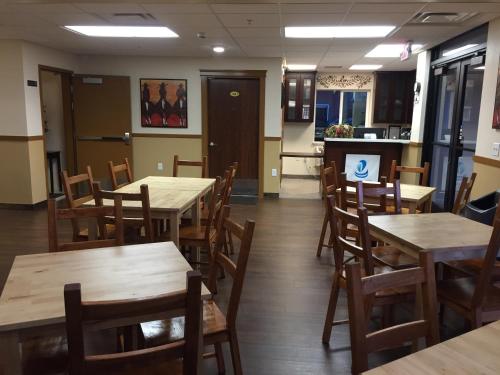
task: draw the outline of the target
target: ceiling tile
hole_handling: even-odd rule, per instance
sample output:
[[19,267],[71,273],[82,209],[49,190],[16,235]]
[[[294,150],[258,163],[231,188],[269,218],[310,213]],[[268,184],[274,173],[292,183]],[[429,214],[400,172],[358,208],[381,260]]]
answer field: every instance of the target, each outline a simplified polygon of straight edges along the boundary
[[275,47],[257,46],[253,46],[251,47],[244,47],[243,49],[246,54],[251,57],[282,57],[283,53],[280,47],[279,46]]
[[344,14],[336,13],[330,13],[326,14],[308,14],[305,16],[302,14],[282,14],[282,25],[285,26],[332,26],[339,25],[344,18]]
[[154,14],[155,18],[159,21],[164,22],[174,28],[186,29],[187,28],[193,28],[194,31],[205,31],[205,29],[218,28],[222,27],[221,23],[218,21],[217,17],[211,14]]
[[100,3],[75,3],[74,5],[80,9],[86,12],[99,14],[100,13],[112,14],[119,13],[146,13],[146,10],[138,4],[128,3],[106,3],[104,2]]
[[172,14],[208,14],[212,13],[209,4],[142,4],[142,7],[147,11],[153,14],[159,13]]
[[280,18],[279,14],[256,14],[246,13],[244,14],[220,14],[218,17],[223,24],[227,27],[280,27]]
[[495,3],[497,4],[482,2],[470,1],[461,3],[457,2],[449,3],[430,3],[426,5],[423,11],[426,12],[466,12],[470,13],[475,12],[487,13],[492,12],[500,12],[500,3]]
[[277,37],[281,36],[279,27],[273,28],[247,28],[242,27],[240,28],[228,28],[228,30],[232,36],[237,37]]
[[350,3],[334,4],[316,4],[281,4],[281,13],[285,13],[292,14],[294,13],[299,14],[303,14],[320,13],[318,14],[327,13],[344,13],[348,11],[350,7]]
[[61,14],[78,13],[82,13],[82,10],[70,4],[50,4],[52,3],[46,4],[20,3],[16,3],[14,4],[8,4],[6,8],[13,11],[23,13],[30,13],[34,14],[49,13],[53,14],[57,13]]
[[352,25],[391,25],[398,26],[404,24],[412,18],[414,14],[412,13],[395,13],[377,14],[375,18],[373,13],[351,13],[347,15],[342,24],[347,26]]
[[246,13],[279,13],[279,5],[275,4],[214,4],[210,6],[214,12],[222,14],[225,13],[235,13],[233,14]]
[[61,14],[49,14],[44,13],[37,15],[41,18],[47,21],[55,24],[59,26],[70,25],[109,25],[109,23],[101,18],[95,16],[90,14],[85,13]]
[[380,14],[389,13],[414,13],[418,11],[425,6],[425,2],[421,1],[420,2],[416,1],[412,3],[404,3],[400,1],[389,2],[383,3],[369,3],[365,1],[361,3],[354,4],[349,13],[370,13],[375,14],[382,13]]
[[235,38],[240,45],[251,46],[280,46],[282,43],[282,38],[278,36],[276,37],[239,37]]

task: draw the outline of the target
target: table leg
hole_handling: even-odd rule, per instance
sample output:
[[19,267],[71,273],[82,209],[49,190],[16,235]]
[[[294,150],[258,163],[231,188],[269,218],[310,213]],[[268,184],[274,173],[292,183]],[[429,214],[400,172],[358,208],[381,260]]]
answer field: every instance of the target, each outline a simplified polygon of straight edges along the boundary
[[[423,319],[423,300],[422,287],[418,284],[416,289],[415,306],[415,320],[419,320]],[[422,339],[415,339],[412,343],[412,352],[416,352],[419,350],[420,344],[420,340]]]
[[174,242],[177,247],[179,247],[179,235],[180,215],[176,212],[174,212],[169,215],[169,226],[171,240]]
[[425,201],[424,206],[424,212],[427,213],[431,213],[432,207],[432,197],[430,197]]
[[415,214],[416,212],[417,206],[415,202],[409,202],[408,206],[409,210],[410,215],[411,214]]
[[191,216],[193,225],[197,226],[198,228],[201,224],[201,207],[202,203],[201,200],[201,196],[200,195],[195,201],[191,209]]
[[19,344],[19,336],[15,333],[10,332],[0,334],[0,374],[5,375],[22,375],[22,369],[21,356]]
[[88,240],[96,240],[98,237],[98,233],[97,222],[96,222],[95,218],[90,218],[89,217],[87,226],[88,230]]

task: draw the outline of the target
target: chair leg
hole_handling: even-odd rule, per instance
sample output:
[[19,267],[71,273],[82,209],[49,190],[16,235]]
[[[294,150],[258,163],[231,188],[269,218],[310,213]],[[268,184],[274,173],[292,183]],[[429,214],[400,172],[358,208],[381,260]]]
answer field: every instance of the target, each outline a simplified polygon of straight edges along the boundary
[[325,214],[323,222],[322,227],[321,233],[318,245],[316,256],[319,257],[320,257],[322,252],[322,248],[324,247],[324,243],[326,232],[328,222],[328,218],[326,214]]
[[225,368],[224,358],[221,344],[219,343],[215,343],[217,344],[214,344],[216,360],[217,360],[218,374],[221,375],[225,374],[226,371]]
[[340,276],[336,270],[333,277],[331,290],[326,317],[325,320],[322,341],[324,344],[328,344],[330,340],[333,325],[335,314],[336,307],[338,299],[339,291],[339,280]]
[[232,359],[234,372],[234,375],[241,375],[243,374],[242,369],[240,355],[239,346],[236,333],[233,328],[230,332],[229,337],[229,341]]

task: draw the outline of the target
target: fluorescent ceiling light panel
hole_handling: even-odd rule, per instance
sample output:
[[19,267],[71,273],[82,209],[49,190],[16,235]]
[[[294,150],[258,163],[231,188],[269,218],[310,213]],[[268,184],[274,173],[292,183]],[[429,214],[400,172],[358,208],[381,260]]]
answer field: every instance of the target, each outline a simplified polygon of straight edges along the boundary
[[475,70],[485,70],[485,66],[480,66],[475,68],[473,69]]
[[222,46],[215,46],[214,48],[213,46],[213,51],[217,53],[223,53],[225,50],[226,49]]
[[355,64],[350,67],[349,70],[376,70],[380,69],[383,65],[367,64]]
[[123,26],[63,26],[67,29],[87,36],[96,37],[118,37],[135,38],[133,37],[142,38],[176,38],[180,36],[167,27],[163,27]]
[[[406,44],[379,44],[373,49],[365,55],[365,57],[380,58],[385,58],[383,57],[392,58],[400,57],[401,52],[405,49]],[[422,44],[412,44],[411,48],[413,52],[422,48]]]
[[374,38],[387,36],[396,26],[315,26],[311,27],[305,26],[307,27],[285,27],[285,37],[288,38]]
[[479,44],[468,44],[463,46],[444,52],[443,55],[444,57],[456,54],[460,52],[476,46]]
[[287,65],[287,69],[292,71],[307,70],[315,70],[317,66],[318,65],[310,64],[289,64],[291,65]]

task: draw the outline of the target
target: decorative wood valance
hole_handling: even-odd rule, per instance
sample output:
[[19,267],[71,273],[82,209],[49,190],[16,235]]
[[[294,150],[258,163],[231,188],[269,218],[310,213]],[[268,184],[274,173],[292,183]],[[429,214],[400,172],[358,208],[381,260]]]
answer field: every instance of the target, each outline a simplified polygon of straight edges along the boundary
[[360,74],[341,73],[337,74],[333,73],[318,73],[316,80],[319,88],[330,89],[372,89],[373,83],[373,74],[370,73],[366,74],[358,73]]

